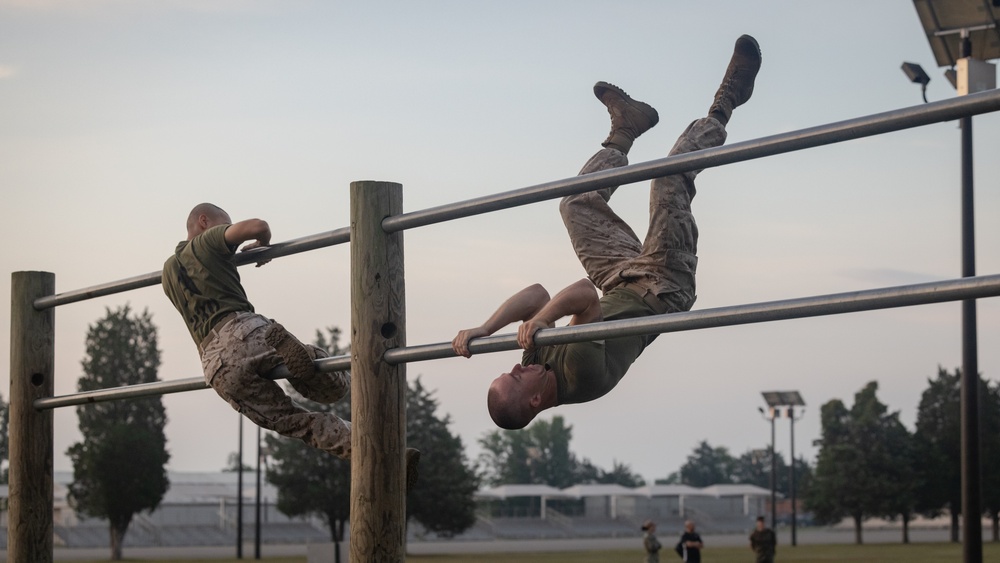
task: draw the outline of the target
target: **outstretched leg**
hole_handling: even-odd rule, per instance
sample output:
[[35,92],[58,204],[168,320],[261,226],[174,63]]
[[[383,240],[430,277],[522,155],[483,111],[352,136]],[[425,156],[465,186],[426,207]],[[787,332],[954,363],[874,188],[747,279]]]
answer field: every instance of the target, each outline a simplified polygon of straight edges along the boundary
[[[654,179],[650,194],[650,223],[641,253],[630,262],[623,275],[659,297],[666,305],[668,311],[685,311],[690,309],[696,298],[695,276],[697,264],[697,226],[691,211],[691,200],[696,192],[694,181],[700,170]],[[709,116],[695,121],[684,131],[671,150],[670,155],[685,153],[722,145],[726,138],[725,125],[731,117],[734,108],[746,102],[752,94],[755,78],[762,62],[759,47],[752,37],[745,35],[737,40],[733,55],[721,85],[709,110]]]
[[263,428],[291,437],[300,439],[312,446],[343,458],[350,458],[351,436],[350,424],[331,413],[307,411],[296,405],[275,382],[260,376],[279,363],[280,359],[266,340],[267,328],[273,324],[259,315],[244,313],[221,329],[216,337],[201,353],[206,380],[214,390],[235,409]]
[[[603,291],[609,290],[620,282],[619,274],[625,261],[641,253],[642,245],[634,232],[607,204],[617,187],[610,187],[598,191],[568,196],[560,202],[560,212],[577,256],[591,280]],[[657,111],[647,104],[631,99],[621,88],[600,81],[594,88],[595,94],[608,109],[612,122],[611,133],[602,144],[606,147],[594,155],[581,170],[581,175],[627,165],[627,153],[635,139],[658,122]]]

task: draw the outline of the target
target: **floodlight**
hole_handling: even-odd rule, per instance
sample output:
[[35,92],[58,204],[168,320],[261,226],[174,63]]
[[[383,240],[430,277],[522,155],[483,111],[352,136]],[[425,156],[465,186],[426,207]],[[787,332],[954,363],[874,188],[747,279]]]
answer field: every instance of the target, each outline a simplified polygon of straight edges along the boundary
[[927,103],[926,90],[930,78],[920,65],[915,63],[904,62],[901,67],[904,72],[911,81],[911,82],[920,84],[922,89],[922,97],[925,103]]
[[901,67],[904,72],[911,81],[911,82],[925,85],[929,83],[930,78],[921,66],[916,63],[904,62]]

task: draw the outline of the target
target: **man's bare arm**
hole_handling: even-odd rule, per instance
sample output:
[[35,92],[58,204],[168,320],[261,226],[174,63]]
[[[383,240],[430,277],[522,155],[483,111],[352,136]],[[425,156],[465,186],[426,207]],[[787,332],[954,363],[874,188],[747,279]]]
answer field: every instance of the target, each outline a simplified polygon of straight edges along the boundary
[[248,219],[230,225],[225,232],[225,242],[231,246],[237,246],[247,241],[256,241],[256,246],[266,246],[270,243],[271,232],[266,221],[259,219]]
[[551,328],[558,319],[571,315],[570,326],[595,322],[603,320],[596,288],[590,280],[585,278],[578,281],[565,288],[545,304],[535,315],[520,326],[518,332],[518,341],[520,346],[525,349],[533,348],[533,339],[536,332],[544,328]]
[[[230,225],[226,230],[224,235],[226,243],[231,246],[237,246],[247,241],[254,241],[242,247],[241,251],[245,251],[270,245],[271,232],[267,222],[260,219],[248,219]],[[259,262],[255,265],[259,267],[269,262],[269,260]]]
[[509,298],[480,326],[460,331],[453,340],[452,345],[453,349],[457,354],[467,357],[471,356],[468,345],[472,339],[490,335],[502,328],[514,322],[528,320],[537,314],[549,301],[549,293],[539,284],[534,284],[523,289]]

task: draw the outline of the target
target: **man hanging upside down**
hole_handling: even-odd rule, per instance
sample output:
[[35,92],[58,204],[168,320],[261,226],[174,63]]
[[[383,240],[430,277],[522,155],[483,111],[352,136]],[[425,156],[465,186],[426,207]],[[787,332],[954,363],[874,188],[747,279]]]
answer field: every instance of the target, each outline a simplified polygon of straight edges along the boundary
[[[481,326],[460,331],[451,344],[458,355],[470,357],[469,342],[475,338],[491,335],[508,324],[522,320],[516,339],[524,351],[522,362],[492,381],[487,399],[489,413],[499,428],[522,429],[541,411],[561,404],[589,402],[606,394],[621,380],[628,368],[657,335],[636,336],[534,348],[533,337],[538,330],[552,327],[558,319],[570,316],[569,326],[690,310],[695,300],[696,249],[698,232],[690,207],[697,171],[654,179],[651,186],[649,231],[641,243],[633,231],[607,204],[616,187],[565,197],[559,209],[575,251],[589,277],[567,287],[552,298],[540,284],[531,285],[509,298]],[[728,67],[707,116],[690,123],[669,153],[673,155],[722,145],[733,109],[749,100],[762,59],[756,39],[744,34],[737,41]],[[648,104],[632,99],[612,83],[598,82],[593,91],[611,114],[611,132],[603,146],[582,168],[580,175],[627,165],[627,154],[635,139],[658,123],[658,112]],[[597,297],[596,287],[604,296]]]

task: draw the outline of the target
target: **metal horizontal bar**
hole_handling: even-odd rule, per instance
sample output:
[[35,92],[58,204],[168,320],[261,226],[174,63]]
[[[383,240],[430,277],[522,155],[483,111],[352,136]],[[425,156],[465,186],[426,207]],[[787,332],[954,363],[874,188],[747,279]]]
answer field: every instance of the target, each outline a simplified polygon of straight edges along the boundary
[[[108,401],[136,398],[207,389],[203,376],[178,380],[155,382],[82,392],[68,395],[38,399],[33,404],[34,408],[40,410],[82,405]],[[350,370],[350,356],[345,355],[320,359],[314,362],[318,370],[322,372]],[[281,365],[264,376],[272,380],[287,379],[290,374],[285,365]]]
[[172,381],[162,381],[105,389],[83,392],[67,395],[36,399],[33,404],[35,409],[42,410],[100,402],[135,398],[205,389],[209,387],[202,376]]
[[995,29],[996,25],[992,23],[988,23],[964,28],[953,28],[937,30],[933,34],[933,36],[938,37],[960,34],[964,32],[984,31],[985,30]]
[[[237,264],[241,266],[325,247],[350,242],[350,227],[344,227],[339,229],[289,240],[264,248],[239,253],[235,256]],[[159,284],[161,279],[161,270],[146,274],[44,297],[35,300],[34,307],[38,310],[81,301]]]
[[[994,90],[902,109],[679,155],[509,191],[386,218],[382,226],[388,233],[596,190],[611,186],[628,184],[663,176],[739,162],[849,140],[1000,110],[1000,91]],[[266,248],[237,254],[237,261],[240,265],[349,242],[351,229],[345,228],[295,239]],[[161,271],[147,274],[36,299],[34,306],[38,310],[159,284]]]
[[[536,345],[542,346],[646,334],[664,333],[865,311],[1000,296],[1000,274],[918,284],[769,302],[724,307],[540,330],[535,337]],[[401,348],[386,351],[384,360],[392,364],[456,357],[450,342]],[[519,349],[515,333],[476,339],[470,342],[469,349],[475,354]]]
[[[733,306],[540,330],[535,337],[536,344],[541,346],[654,333],[664,333],[865,311],[1000,296],[1000,274],[926,283],[753,304]],[[36,400],[33,405],[37,410],[203,389],[208,388],[202,377],[174,381],[158,382],[98,390]],[[394,364],[456,357],[449,342],[400,348],[387,351],[384,356],[385,361]],[[514,333],[476,339],[469,343],[470,351],[476,354],[520,349]],[[352,358],[348,355],[319,359],[314,363],[321,372],[350,370]],[[281,366],[269,375],[268,379],[284,379],[288,377],[287,368]]]
[[872,115],[674,156],[546,183],[389,217],[383,220],[383,228],[389,233],[499,210],[630,183],[815,147],[1000,110],[1000,89],[955,98]]

